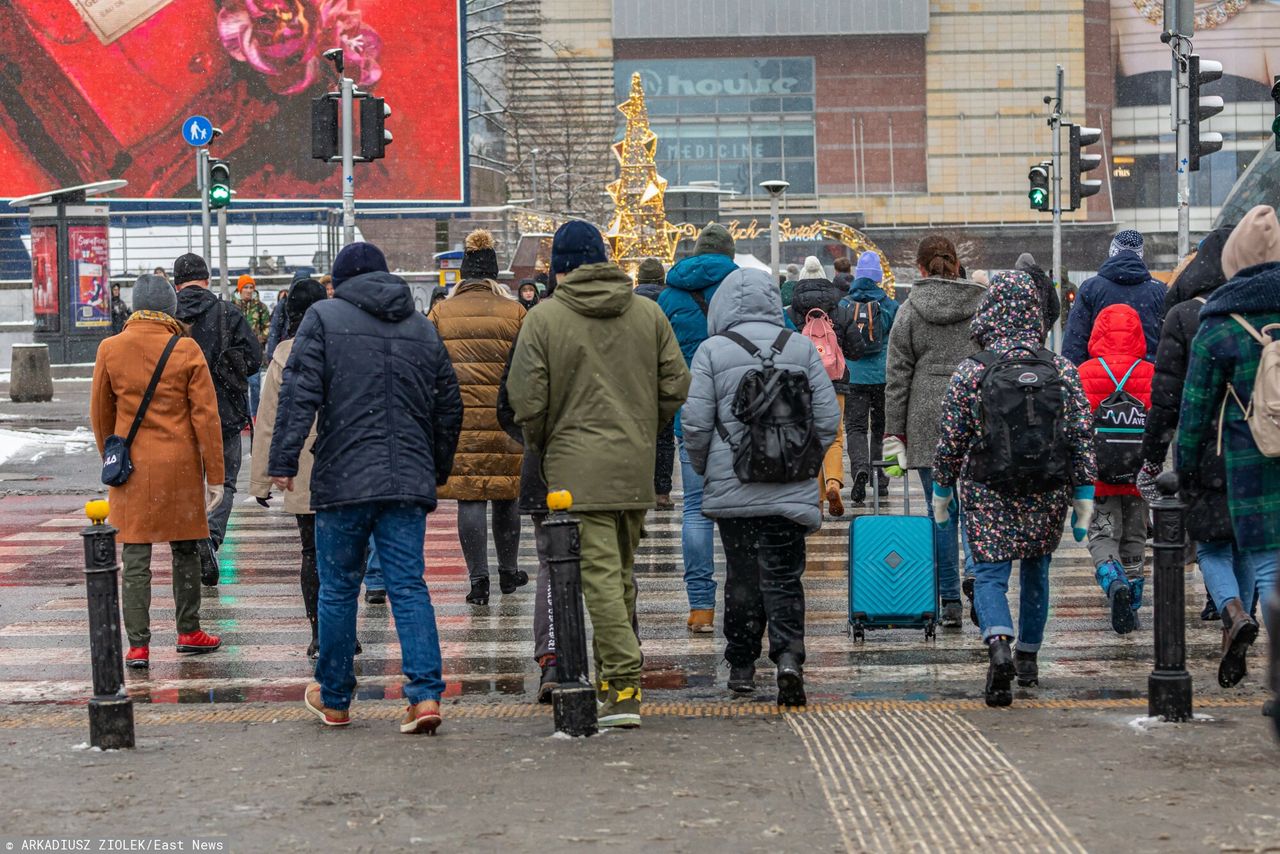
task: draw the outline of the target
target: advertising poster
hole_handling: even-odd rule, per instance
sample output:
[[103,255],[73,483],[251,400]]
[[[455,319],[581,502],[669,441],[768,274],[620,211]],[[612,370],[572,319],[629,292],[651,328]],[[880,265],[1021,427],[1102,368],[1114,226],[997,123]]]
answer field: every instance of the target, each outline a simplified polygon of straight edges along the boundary
[[111,326],[109,271],[109,245],[106,225],[88,225],[84,226],[73,226],[68,229],[69,245],[68,255],[74,267],[75,279],[74,289],[75,305],[74,326],[78,329],[107,327]]
[[59,311],[59,296],[57,258],[56,225],[40,225],[31,227],[32,249],[33,310],[39,325],[44,329],[58,329],[56,321]]
[[[1242,101],[1271,104],[1269,94],[1274,75],[1280,74],[1280,3],[1275,0],[1196,0],[1194,50],[1202,56],[1223,63],[1223,82],[1212,84],[1212,91],[1229,103]],[[1116,79],[1117,106],[1168,106],[1170,99],[1170,48],[1160,41],[1163,19],[1163,0],[1111,0],[1113,38],[1117,58]]]
[[0,3],[0,56],[6,57],[14,81],[39,81],[39,85],[11,85],[0,92],[0,199],[116,177],[129,181],[127,197],[155,199],[194,197],[193,149],[180,136],[185,118],[204,114],[225,131],[214,152],[231,163],[238,199],[336,199],[342,192],[336,166],[311,159],[310,100],[337,88],[335,69],[321,55],[330,48],[344,49],[345,74],[394,110],[386,125],[395,137],[385,159],[357,167],[358,200],[365,202],[409,200],[459,203],[465,201],[464,39],[461,0],[5,0]]

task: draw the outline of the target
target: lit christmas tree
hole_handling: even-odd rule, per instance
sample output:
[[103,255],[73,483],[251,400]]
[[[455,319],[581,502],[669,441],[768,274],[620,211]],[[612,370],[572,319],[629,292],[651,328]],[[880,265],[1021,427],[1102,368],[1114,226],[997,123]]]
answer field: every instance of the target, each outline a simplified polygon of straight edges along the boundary
[[658,174],[655,164],[658,138],[650,128],[641,77],[633,73],[629,99],[617,108],[628,118],[623,139],[612,146],[620,165],[620,177],[606,187],[617,209],[605,236],[610,244],[615,261],[633,277],[640,262],[649,257],[655,257],[667,264],[673,263],[678,231],[665,219],[664,196],[668,182]]

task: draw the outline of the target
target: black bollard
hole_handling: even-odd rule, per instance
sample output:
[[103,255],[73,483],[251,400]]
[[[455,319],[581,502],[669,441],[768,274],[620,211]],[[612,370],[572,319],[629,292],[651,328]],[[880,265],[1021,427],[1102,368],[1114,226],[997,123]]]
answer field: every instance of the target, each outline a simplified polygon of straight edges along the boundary
[[135,740],[132,702],[124,690],[124,673],[121,634],[121,614],[115,542],[116,528],[104,524],[108,512],[107,501],[93,501],[86,505],[86,512],[92,524],[81,532],[84,542],[86,580],[93,690],[95,695],[89,700],[90,745],[103,749],[134,748]]
[[1173,472],[1165,472],[1157,478],[1157,485],[1162,497],[1151,505],[1154,527],[1154,669],[1149,678],[1149,715],[1173,722],[1192,720],[1193,681],[1186,667],[1185,612],[1185,506],[1178,498],[1178,475]]
[[556,662],[559,686],[552,693],[556,731],[572,736],[590,736],[597,732],[595,688],[589,682],[585,624],[580,571],[580,533],[578,520],[568,514],[572,500],[567,492],[555,492],[548,495],[548,506],[552,511],[542,525],[547,542],[553,617],[556,639]]

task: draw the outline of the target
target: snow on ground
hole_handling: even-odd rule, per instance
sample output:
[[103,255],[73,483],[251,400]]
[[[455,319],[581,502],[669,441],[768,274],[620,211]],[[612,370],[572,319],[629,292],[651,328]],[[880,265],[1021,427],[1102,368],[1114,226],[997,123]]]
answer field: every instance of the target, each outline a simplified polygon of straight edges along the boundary
[[52,454],[74,455],[96,449],[92,432],[84,427],[78,427],[73,430],[50,430],[40,429],[24,430],[0,429],[0,465],[14,461],[21,462],[35,462]]

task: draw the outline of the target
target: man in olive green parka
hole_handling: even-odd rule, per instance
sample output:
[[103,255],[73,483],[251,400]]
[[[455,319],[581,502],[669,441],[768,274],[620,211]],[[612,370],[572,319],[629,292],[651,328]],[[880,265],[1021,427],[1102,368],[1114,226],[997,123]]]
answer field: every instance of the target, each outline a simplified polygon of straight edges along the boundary
[[575,514],[581,521],[581,568],[584,597],[593,627],[596,676],[602,702],[598,716],[600,726],[639,726],[641,653],[632,622],[635,609],[633,558],[647,509],[654,507],[653,474],[658,430],[670,420],[686,398],[691,377],[670,324],[654,302],[633,295],[631,279],[608,258],[600,233],[586,222],[574,221],[559,228],[552,244],[552,269],[559,278],[551,297],[528,313],[515,347],[508,386],[510,401],[527,443],[541,456],[549,490],[569,489]]

